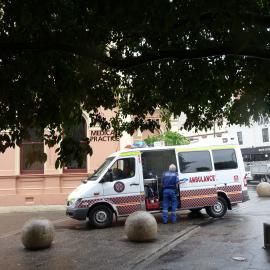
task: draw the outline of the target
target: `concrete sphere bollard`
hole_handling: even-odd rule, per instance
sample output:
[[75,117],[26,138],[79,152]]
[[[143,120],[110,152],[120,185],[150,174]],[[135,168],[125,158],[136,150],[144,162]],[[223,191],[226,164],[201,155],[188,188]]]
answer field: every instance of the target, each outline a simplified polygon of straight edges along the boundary
[[263,183],[258,184],[256,188],[257,193],[259,197],[267,197],[269,196],[270,198],[270,184],[265,182],[261,182]]
[[50,247],[54,238],[55,233],[53,224],[48,220],[43,218],[39,218],[37,219],[32,219],[25,223],[22,229],[22,235],[21,239],[24,246],[28,249],[42,249]]
[[155,239],[157,234],[157,223],[155,218],[149,213],[145,211],[139,211],[132,213],[127,219],[125,223],[125,232],[127,236],[130,241],[141,242],[145,242],[150,241]]

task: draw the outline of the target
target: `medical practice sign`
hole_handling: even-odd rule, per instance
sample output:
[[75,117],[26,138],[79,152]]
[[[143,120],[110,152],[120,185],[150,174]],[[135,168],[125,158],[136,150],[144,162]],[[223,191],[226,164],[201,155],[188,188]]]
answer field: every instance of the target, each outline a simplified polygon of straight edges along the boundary
[[106,142],[119,141],[119,137],[116,137],[113,132],[113,130],[106,131],[96,130],[91,130],[90,133],[90,141],[93,142]]

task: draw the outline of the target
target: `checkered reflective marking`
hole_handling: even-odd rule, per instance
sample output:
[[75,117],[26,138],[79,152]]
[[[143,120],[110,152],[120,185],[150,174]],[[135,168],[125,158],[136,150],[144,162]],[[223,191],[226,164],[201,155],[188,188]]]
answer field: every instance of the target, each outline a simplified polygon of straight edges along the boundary
[[141,210],[141,205],[144,200],[144,196],[140,195],[135,195],[131,196],[124,196],[105,198],[105,201],[109,202],[111,204],[115,205],[117,209],[119,215],[127,215],[139,210]]
[[218,187],[218,191],[222,191],[226,193],[231,203],[240,202],[242,202],[243,198],[242,192],[242,188],[241,184],[236,184],[238,185],[229,185],[221,187]]
[[180,191],[181,208],[183,209],[187,209],[196,207],[200,207],[204,206],[213,205],[217,202],[217,193],[216,188],[208,188],[206,189],[186,190]]
[[134,196],[108,197],[102,198],[88,199],[82,200],[78,206],[78,208],[89,208],[95,203],[103,201],[115,206],[117,210],[119,215],[128,215],[138,210],[141,210],[141,205],[144,201],[144,195],[132,195]]
[[131,204],[121,205],[117,205],[118,214],[121,216],[122,215],[128,215],[136,211],[141,210],[141,204],[135,203],[137,204]]
[[100,198],[101,199],[95,198],[97,199],[86,199],[81,201],[77,207],[78,208],[87,208],[92,206],[93,204],[97,202],[104,201],[104,200]]

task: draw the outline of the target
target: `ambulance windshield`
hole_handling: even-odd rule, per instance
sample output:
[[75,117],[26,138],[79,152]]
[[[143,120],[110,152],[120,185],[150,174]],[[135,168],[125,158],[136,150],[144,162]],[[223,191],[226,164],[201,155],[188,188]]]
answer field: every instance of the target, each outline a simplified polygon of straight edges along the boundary
[[107,158],[103,164],[95,171],[93,175],[88,177],[87,180],[90,181],[94,181],[98,179],[100,175],[101,175],[111,162],[114,158],[115,157],[110,157],[108,158]]

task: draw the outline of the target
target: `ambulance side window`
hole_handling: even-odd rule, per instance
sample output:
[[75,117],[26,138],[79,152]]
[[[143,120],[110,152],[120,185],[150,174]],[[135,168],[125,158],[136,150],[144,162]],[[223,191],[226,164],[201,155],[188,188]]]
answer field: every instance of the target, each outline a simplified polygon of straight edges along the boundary
[[212,151],[214,163],[215,170],[222,170],[235,169],[238,167],[235,150],[233,149],[225,149],[221,150],[214,150]]
[[180,170],[181,173],[189,173],[212,171],[211,157],[209,151],[193,151],[191,152],[179,152],[178,155]]
[[111,167],[112,174],[113,176],[113,180],[121,180],[133,177],[135,174],[135,158],[125,158],[121,159],[118,159]]

